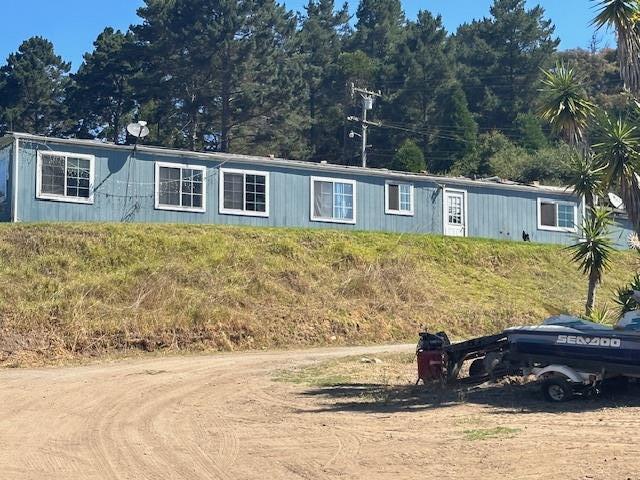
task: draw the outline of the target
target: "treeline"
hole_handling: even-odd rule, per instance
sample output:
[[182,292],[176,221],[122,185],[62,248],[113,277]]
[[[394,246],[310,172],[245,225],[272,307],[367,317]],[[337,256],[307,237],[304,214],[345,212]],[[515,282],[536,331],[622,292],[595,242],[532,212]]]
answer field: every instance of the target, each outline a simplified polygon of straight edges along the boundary
[[125,32],[105,28],[75,74],[70,64],[55,53],[54,44],[41,37],[28,38],[0,69],[0,130],[127,142],[125,126],[131,121],[146,120],[151,130],[147,143],[197,150],[273,155],[304,160],[359,164],[359,139],[350,138],[349,132],[360,128],[346,118],[360,115],[360,98],[352,96],[351,84],[383,92],[369,116],[382,126],[370,128],[369,165],[396,169],[487,176],[495,175],[519,181],[564,181],[571,151],[557,142],[537,116],[541,71],[559,60],[574,64],[584,73],[589,94],[608,106],[625,105],[614,50],[591,49],[560,52],[553,25],[539,6],[527,10],[524,0],[495,0],[489,17],[463,25],[454,33],[446,32],[441,18],[421,10],[415,20],[407,19],[398,0],[360,0],[355,18],[350,18],[347,5],[337,6],[333,0],[310,0],[303,13],[296,15],[274,0],[149,0],[138,11],[141,22]]

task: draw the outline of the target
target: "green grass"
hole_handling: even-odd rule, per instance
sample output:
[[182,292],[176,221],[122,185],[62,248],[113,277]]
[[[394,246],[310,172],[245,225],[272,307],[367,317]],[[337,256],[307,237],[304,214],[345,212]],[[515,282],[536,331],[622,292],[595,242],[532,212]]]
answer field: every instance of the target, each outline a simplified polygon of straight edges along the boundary
[[[550,314],[582,312],[587,282],[571,263],[567,252],[562,247],[422,235],[291,229],[263,229],[219,226],[43,224],[44,225],[0,225],[0,365],[20,365],[139,351],[222,350],[276,348],[317,345],[413,341],[421,328],[444,329],[457,338],[489,333],[514,324],[537,323]],[[636,257],[630,253],[618,253],[599,293],[600,301],[611,298],[614,289],[631,278],[636,268]]]
[[519,428],[501,427],[476,429],[466,430],[463,432],[466,440],[473,441],[479,441],[498,438],[511,438],[521,430]]

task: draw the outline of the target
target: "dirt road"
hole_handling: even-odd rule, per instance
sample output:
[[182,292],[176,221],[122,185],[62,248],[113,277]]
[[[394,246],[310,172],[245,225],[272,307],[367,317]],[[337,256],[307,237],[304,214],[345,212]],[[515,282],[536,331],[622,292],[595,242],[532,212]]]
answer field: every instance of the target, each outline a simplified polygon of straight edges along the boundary
[[375,393],[366,385],[347,385],[331,388],[314,388],[272,381],[274,371],[327,358],[385,351],[405,351],[412,347],[332,349],[299,352],[158,358],[62,369],[0,371],[0,479],[276,479],[483,479],[510,478],[615,479],[640,478],[640,408],[634,405],[617,407],[613,400],[579,401],[568,407],[549,407],[527,392],[500,389],[461,400],[434,399],[413,388],[392,394],[383,403],[358,401]]

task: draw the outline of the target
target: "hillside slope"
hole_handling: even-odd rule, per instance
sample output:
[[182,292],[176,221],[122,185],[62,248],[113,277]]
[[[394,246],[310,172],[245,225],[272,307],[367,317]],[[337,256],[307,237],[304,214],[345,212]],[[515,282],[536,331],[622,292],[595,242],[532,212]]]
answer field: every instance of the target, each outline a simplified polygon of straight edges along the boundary
[[[213,226],[122,225],[3,225],[0,234],[0,365],[21,365],[135,350],[259,349],[328,344],[413,341],[423,324],[461,337],[493,332],[508,325],[538,322],[551,313],[567,312],[581,313],[587,282],[569,261],[567,252],[560,247],[418,235],[248,228]],[[599,299],[609,299],[613,290],[633,275],[637,258],[630,253],[617,253],[612,271],[607,274]]]

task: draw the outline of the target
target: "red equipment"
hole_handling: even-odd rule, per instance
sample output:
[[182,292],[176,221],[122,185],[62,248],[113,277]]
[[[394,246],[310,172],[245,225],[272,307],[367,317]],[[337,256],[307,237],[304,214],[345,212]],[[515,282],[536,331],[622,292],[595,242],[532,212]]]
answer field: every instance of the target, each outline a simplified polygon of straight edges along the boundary
[[418,383],[421,379],[425,383],[435,380],[441,380],[443,377],[443,362],[444,346],[450,344],[449,340],[445,333],[441,332],[436,335],[423,332],[420,336],[416,351],[418,370]]

